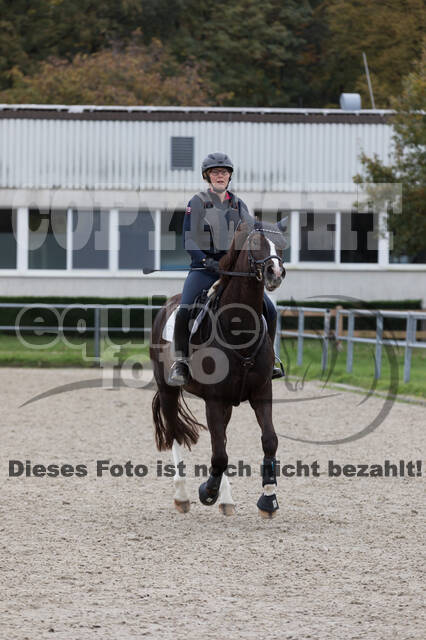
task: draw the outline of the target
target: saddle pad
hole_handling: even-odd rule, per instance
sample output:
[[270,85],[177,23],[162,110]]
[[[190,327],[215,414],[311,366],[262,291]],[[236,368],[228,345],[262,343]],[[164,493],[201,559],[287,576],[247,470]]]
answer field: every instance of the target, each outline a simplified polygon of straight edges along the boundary
[[[176,308],[171,314],[168,319],[163,329],[162,337],[165,341],[169,342],[173,342],[174,329],[177,310]],[[193,321],[191,330],[190,337],[195,333],[199,326],[206,312],[206,308],[203,308],[199,313]]]
[[171,314],[168,319],[163,329],[162,337],[165,341],[172,342],[173,340],[174,328],[177,309],[175,309]]

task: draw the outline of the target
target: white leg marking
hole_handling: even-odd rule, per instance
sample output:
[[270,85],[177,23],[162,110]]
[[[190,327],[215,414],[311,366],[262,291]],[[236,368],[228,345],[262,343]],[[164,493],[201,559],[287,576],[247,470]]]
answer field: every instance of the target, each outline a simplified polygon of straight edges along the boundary
[[224,473],[222,476],[219,492],[219,504],[235,504],[232,497],[230,483],[227,476]]
[[[189,496],[186,487],[186,481],[185,477],[179,476],[177,472],[173,479],[174,480],[175,492],[174,499],[182,502],[189,500]],[[183,459],[182,452],[182,448],[175,439],[173,442],[172,451],[173,461],[177,471],[177,466]]]
[[263,487],[263,491],[264,495],[269,496],[274,495],[276,492],[277,485],[275,484],[268,484],[270,485],[266,485]]

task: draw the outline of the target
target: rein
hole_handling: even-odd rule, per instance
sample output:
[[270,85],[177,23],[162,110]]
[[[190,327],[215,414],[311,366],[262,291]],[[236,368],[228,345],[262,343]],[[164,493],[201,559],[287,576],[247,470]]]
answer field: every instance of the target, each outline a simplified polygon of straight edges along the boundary
[[[245,277],[255,277],[258,281],[262,281],[264,274],[264,268],[266,263],[274,259],[277,259],[281,267],[283,266],[283,261],[277,254],[270,255],[263,259],[256,260],[253,255],[250,245],[250,238],[257,233],[267,233],[282,236],[282,232],[270,229],[258,228],[252,230],[247,237],[248,245],[250,271],[246,272],[242,272],[218,270],[217,274],[222,275]],[[206,268],[200,268],[200,270],[204,270]]]

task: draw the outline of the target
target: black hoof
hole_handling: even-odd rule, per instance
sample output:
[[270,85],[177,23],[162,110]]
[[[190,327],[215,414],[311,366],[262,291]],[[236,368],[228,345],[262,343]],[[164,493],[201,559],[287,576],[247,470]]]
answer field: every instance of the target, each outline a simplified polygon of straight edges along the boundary
[[262,494],[257,503],[258,510],[271,514],[278,510],[279,508],[278,502],[275,494],[269,495]]
[[200,485],[199,490],[199,498],[202,504],[209,506],[213,505],[217,501],[219,494],[218,489],[216,493],[214,493],[207,488],[207,482],[205,482]]

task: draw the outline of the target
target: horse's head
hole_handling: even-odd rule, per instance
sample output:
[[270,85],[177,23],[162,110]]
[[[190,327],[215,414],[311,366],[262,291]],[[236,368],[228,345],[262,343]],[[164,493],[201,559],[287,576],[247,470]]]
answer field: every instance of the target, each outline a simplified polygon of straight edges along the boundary
[[282,231],[279,225],[270,225],[266,223],[257,222],[248,235],[245,245],[247,252],[248,262],[250,270],[254,272],[257,280],[263,281],[265,287],[268,291],[272,291],[279,287],[285,276],[285,269],[283,263],[283,253],[286,246],[286,242]]
[[[280,285],[285,276],[285,269],[283,265],[283,252],[287,245],[284,235],[285,227],[285,221],[274,225],[258,222],[253,226],[245,222],[239,225],[228,253],[220,262],[221,269],[225,271],[237,271],[255,276],[257,280],[263,282],[268,291],[273,291]],[[222,276],[223,282],[227,282],[230,276]]]

